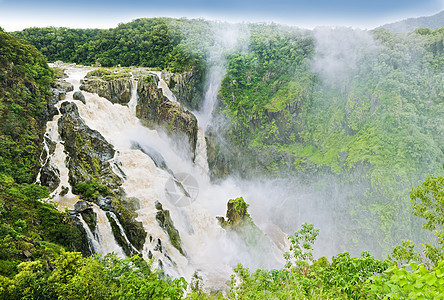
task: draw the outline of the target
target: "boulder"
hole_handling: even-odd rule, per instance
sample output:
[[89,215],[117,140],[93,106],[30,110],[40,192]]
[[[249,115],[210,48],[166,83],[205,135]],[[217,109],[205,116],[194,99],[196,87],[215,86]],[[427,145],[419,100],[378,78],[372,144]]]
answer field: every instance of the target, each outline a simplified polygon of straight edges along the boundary
[[82,92],[80,91],[76,91],[75,93],[74,91],[73,98],[74,100],[78,100],[82,102],[84,104],[86,104],[85,98]]
[[74,206],[74,210],[79,213],[83,212],[88,209],[92,209],[92,205],[89,203],[85,201],[77,201]]

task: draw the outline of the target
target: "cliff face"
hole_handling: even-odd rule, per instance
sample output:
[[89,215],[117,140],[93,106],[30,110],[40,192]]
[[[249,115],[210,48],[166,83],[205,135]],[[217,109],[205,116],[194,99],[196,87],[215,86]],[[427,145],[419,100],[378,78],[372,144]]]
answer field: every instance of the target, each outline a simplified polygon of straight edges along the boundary
[[192,69],[188,71],[183,73],[176,73],[162,72],[162,77],[165,81],[170,89],[174,94],[179,103],[188,108],[192,110],[198,110],[201,106],[203,102],[203,72],[196,69]]
[[77,107],[74,103],[64,102],[60,110],[63,115],[59,120],[59,132],[61,137],[65,142],[65,150],[69,155],[70,159],[68,165],[70,172],[70,184],[75,188],[77,184],[87,182],[93,180],[112,188],[118,188],[121,183],[121,179],[113,172],[109,161],[114,157],[115,151],[112,146],[105,139],[100,133],[89,128],[80,117],[78,111]]
[[196,117],[190,112],[181,107],[178,103],[172,102],[165,97],[160,89],[158,89],[152,77],[146,77],[144,80],[140,80],[137,91],[138,95],[138,103],[136,109],[136,115],[146,127],[163,127],[170,134],[174,134],[185,135],[189,142],[191,151],[194,153],[196,147],[198,126]]
[[97,93],[98,95],[107,99],[113,103],[126,104],[130,101],[132,88],[131,74],[127,73],[116,74],[106,70],[99,69],[89,73],[82,81],[82,86],[81,84],[80,89],[91,93]]

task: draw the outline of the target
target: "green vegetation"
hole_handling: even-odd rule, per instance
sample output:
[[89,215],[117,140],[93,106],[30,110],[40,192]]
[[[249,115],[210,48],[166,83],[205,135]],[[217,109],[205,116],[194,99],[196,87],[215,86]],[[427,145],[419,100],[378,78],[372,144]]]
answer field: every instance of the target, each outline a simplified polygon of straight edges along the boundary
[[21,40],[0,31],[0,151],[0,173],[10,174],[18,183],[32,183],[36,176],[39,168],[39,157],[42,150],[41,145],[46,122],[44,112],[45,105],[51,94],[49,87],[53,80],[53,75],[47,64],[46,58],[33,47]]
[[108,196],[113,194],[109,191],[109,187],[106,186],[95,181],[87,181],[89,182],[82,184],[84,183],[77,184],[76,188],[76,192],[80,194],[84,199],[88,201],[94,202],[96,201],[98,196]]
[[0,276],[0,299],[7,299],[130,299],[181,299],[187,284],[183,279],[173,279],[163,278],[159,271],[152,271],[149,263],[137,256],[131,258],[121,259],[111,255],[103,257],[96,256],[83,259],[80,253],[62,251],[59,255],[47,261],[22,262],[19,266],[19,273],[11,278]]
[[345,248],[355,253],[365,250],[369,244],[359,244],[360,237],[367,236],[375,242],[371,247],[379,257],[387,255],[392,245],[400,243],[401,233],[413,239],[419,239],[418,222],[411,216],[407,202],[409,189],[428,173],[443,174],[444,149],[442,125],[444,86],[443,28],[432,31],[422,30],[409,34],[392,34],[385,30],[370,32],[367,38],[376,40],[371,45],[361,44],[353,51],[344,50],[335,57],[337,63],[356,60],[355,64],[332,76],[313,72],[314,60],[328,64],[317,48],[316,34],[272,25],[251,25],[248,51],[236,52],[228,56],[228,68],[220,92],[222,100],[219,111],[229,119],[229,127],[224,136],[230,146],[220,148],[219,155],[224,155],[232,168],[244,176],[297,176],[310,184],[316,183],[327,200],[331,197],[329,190],[332,177],[339,190],[346,190],[341,199],[341,205],[336,205],[332,210],[335,220],[348,219],[347,224],[337,223],[338,231],[348,240]]
[[49,197],[48,188],[33,184],[40,166],[39,157],[42,151],[42,140],[46,122],[45,111],[45,106],[50,94],[50,85],[53,79],[52,71],[47,66],[46,58],[31,45],[0,31],[0,192],[0,275],[7,276],[14,276],[17,272],[17,265],[24,261],[40,260],[44,261],[63,247],[68,250],[80,251],[87,247],[79,229],[73,225],[71,220],[67,213],[60,213],[53,204],[40,202],[40,199]]
[[314,228],[312,224],[306,222],[302,224],[302,229],[298,231],[293,235],[289,237],[290,243],[291,243],[290,248],[291,253],[287,252],[284,256],[286,260],[286,268],[292,268],[292,267],[306,277],[309,266],[309,262],[313,260],[313,245],[319,233],[319,230]]
[[55,206],[49,203],[44,203],[39,200],[49,196],[47,188],[33,184],[16,184],[11,176],[0,174],[0,275],[9,276],[16,274],[18,264],[24,261],[37,260],[42,260],[46,259],[54,253],[60,251],[62,246],[68,250],[73,250],[80,251],[87,247],[79,229],[72,224],[72,221],[68,214],[59,212]]
[[[201,28],[208,29],[208,22],[201,20],[176,20],[165,18],[155,18],[153,19],[138,19],[126,24],[119,24],[117,28],[103,30],[97,29],[41,28],[30,28],[13,34],[19,37],[23,38],[36,47],[51,61],[58,60],[86,65],[100,65],[105,67],[118,66],[136,66],[168,69],[174,72],[180,72],[195,67],[202,69],[201,60],[205,57],[201,51],[189,51],[185,34],[203,34],[208,31]],[[195,45],[201,46],[196,40]]]

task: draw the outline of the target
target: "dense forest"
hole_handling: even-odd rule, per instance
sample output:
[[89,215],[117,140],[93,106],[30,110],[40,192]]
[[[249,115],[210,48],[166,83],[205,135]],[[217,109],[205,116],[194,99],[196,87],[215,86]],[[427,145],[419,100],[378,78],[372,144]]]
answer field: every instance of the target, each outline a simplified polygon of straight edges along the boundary
[[86,241],[82,234],[73,224],[68,214],[59,212],[54,205],[38,201],[49,196],[47,188],[33,183],[40,167],[40,157],[45,123],[48,119],[47,103],[50,99],[51,95],[50,87],[54,79],[52,70],[48,67],[46,58],[34,47],[5,33],[0,32],[0,121],[0,237],[0,276],[10,276],[17,273],[17,266],[20,262],[28,260],[40,260],[44,261],[59,251],[63,247],[67,250],[73,250],[80,251]]
[[[408,34],[394,34],[382,29],[366,32],[343,29],[321,29],[310,31],[276,25],[251,24],[240,26],[235,46],[223,44],[217,37],[217,28],[228,26],[202,20],[140,19],[111,29],[32,28],[9,34],[0,31],[0,119],[0,292],[0,299],[89,299],[140,298],[195,299],[223,297],[221,292],[209,293],[202,289],[202,278],[196,273],[191,282],[166,277],[138,257],[120,259],[111,255],[83,257],[78,251],[84,251],[86,241],[82,232],[73,225],[68,213],[61,213],[52,204],[38,200],[49,197],[46,188],[33,184],[38,171],[45,122],[51,117],[48,107],[54,75],[46,62],[58,60],[96,66],[143,66],[179,73],[192,70],[199,71],[203,91],[212,66],[218,65],[226,69],[221,85],[213,122],[209,130],[209,141],[213,140],[217,159],[210,163],[215,180],[234,174],[240,174],[244,177],[298,177],[304,184],[313,185],[321,195],[333,195],[333,187],[346,191],[330,209],[335,218],[346,218],[351,221],[336,223],[341,252],[328,260],[324,257],[314,260],[313,255],[319,231],[307,222],[290,237],[291,249],[285,254],[286,266],[280,270],[249,270],[239,264],[224,296],[235,299],[345,299],[381,299],[440,299],[444,280],[443,246],[444,204],[443,152],[444,146],[442,120],[444,109],[444,28],[434,30],[420,29]],[[406,236],[423,243],[421,247],[410,241],[401,241]],[[327,35],[338,39],[325,43]]]

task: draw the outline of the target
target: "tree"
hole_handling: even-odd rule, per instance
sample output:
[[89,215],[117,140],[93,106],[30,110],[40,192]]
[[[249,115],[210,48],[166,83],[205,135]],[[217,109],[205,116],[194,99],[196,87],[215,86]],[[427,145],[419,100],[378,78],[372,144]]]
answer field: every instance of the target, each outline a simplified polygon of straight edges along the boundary
[[439,247],[433,245],[428,243],[423,246],[426,257],[431,261],[433,265],[437,265],[438,261],[444,258],[444,177],[441,176],[429,175],[424,182],[423,182],[418,186],[412,189],[410,195],[411,203],[413,203],[413,211],[415,215],[423,218],[427,221],[423,224],[423,228],[431,231],[437,237],[438,241]]
[[286,267],[289,268],[293,267],[299,272],[306,277],[309,268],[309,264],[313,259],[313,245],[316,239],[319,234],[319,229],[315,229],[313,224],[308,223],[304,222],[301,227],[303,227],[298,231],[296,231],[294,235],[288,237],[291,244],[290,249],[291,253],[287,252],[283,255],[286,260]]

